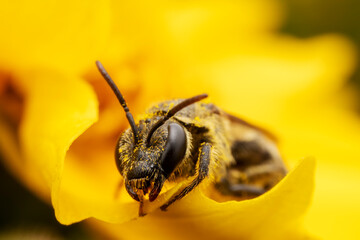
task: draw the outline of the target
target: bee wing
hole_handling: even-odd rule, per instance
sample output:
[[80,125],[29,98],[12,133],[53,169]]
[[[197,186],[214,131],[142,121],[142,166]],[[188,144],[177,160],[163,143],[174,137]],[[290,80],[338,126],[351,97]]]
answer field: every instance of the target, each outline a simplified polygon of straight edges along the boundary
[[176,115],[177,120],[181,121],[185,125],[190,125],[199,129],[206,129],[210,125],[217,124],[211,120],[209,120],[209,116],[216,115],[220,117],[220,122],[228,122],[228,126],[229,128],[225,130],[234,136],[234,140],[237,139],[241,139],[243,135],[248,135],[252,132],[264,136],[271,141],[277,143],[277,139],[274,134],[264,128],[255,125],[243,119],[237,117],[224,111],[215,105],[210,103],[197,103],[187,107]]
[[253,130],[261,133],[274,142],[278,142],[278,140],[276,136],[272,133],[266,129],[253,124],[248,122],[243,119],[237,117],[222,110],[220,114],[229,121],[233,130],[236,130],[237,128],[242,126],[243,127],[249,130]]

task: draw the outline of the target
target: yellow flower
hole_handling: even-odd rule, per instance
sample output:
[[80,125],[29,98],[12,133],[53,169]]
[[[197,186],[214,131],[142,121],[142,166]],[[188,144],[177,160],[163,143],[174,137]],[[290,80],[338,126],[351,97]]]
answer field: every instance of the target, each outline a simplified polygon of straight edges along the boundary
[[[358,118],[346,107],[351,102],[341,102],[344,97],[337,92],[353,69],[354,59],[352,45],[339,36],[330,35],[304,40],[274,33],[281,20],[281,7],[274,1],[165,1],[157,0],[138,3],[113,1],[101,2],[54,2],[27,1],[4,4],[0,11],[1,26],[0,52],[1,74],[0,91],[3,101],[2,108],[10,120],[0,119],[1,149],[7,157],[5,162],[10,170],[27,186],[44,199],[52,202],[57,219],[66,225],[92,217],[106,222],[91,219],[92,226],[106,232],[111,236],[125,239],[142,238],[194,238],[199,235],[212,239],[224,238],[269,239],[299,239],[308,236],[300,223],[312,198],[314,170],[314,159],[306,158],[296,166],[298,159],[311,155],[318,159],[317,185],[314,204],[305,218],[306,227],[311,234],[329,239],[350,238],[359,231],[347,221],[354,220],[360,211],[356,200],[359,194],[354,191],[360,179],[357,175],[360,165],[356,162],[360,154],[356,147],[360,139]],[[133,221],[137,215],[138,203],[132,200],[122,188],[118,200],[114,196],[120,177],[113,160],[114,146],[119,133],[127,127],[127,121],[113,94],[97,72],[94,63],[98,59],[102,60],[123,93],[134,115],[141,113],[153,102],[170,98],[187,97],[204,92],[210,94],[210,101],[230,112],[271,129],[279,136],[281,148],[292,170],[282,182],[263,196],[247,201],[218,203],[204,196],[199,187],[164,213],[156,209],[177,189],[171,189],[162,195],[160,201],[145,206],[150,215]],[[6,104],[21,100],[13,99],[14,95],[24,96],[23,113],[10,115]],[[15,131],[8,126],[15,123]],[[15,93],[10,91],[10,85],[15,89]],[[330,212],[333,217],[325,216]]]

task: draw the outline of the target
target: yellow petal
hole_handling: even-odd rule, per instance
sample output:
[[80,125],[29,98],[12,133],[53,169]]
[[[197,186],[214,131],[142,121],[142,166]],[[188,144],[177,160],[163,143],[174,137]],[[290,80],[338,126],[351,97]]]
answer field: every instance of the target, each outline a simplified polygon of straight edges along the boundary
[[46,201],[50,199],[50,195],[49,190],[43,183],[43,179],[39,173],[39,169],[35,166],[28,162],[24,161],[19,144],[19,140],[17,134],[17,129],[0,113],[0,149],[2,156],[1,160],[2,160],[7,170],[15,176],[29,189],[34,192],[37,196]]
[[[64,163],[65,155],[71,143],[87,128],[97,119],[97,102],[96,97],[90,87],[80,79],[60,74],[56,72],[47,72],[41,71],[28,76],[26,81],[31,81],[31,89],[27,92],[24,116],[20,131],[21,146],[23,155],[27,165],[31,165],[33,170],[43,178],[42,188],[46,187],[51,192],[54,208],[58,207],[58,189],[61,182]],[[25,168],[18,171],[28,171]]]
[[231,201],[222,203],[218,203],[204,196],[198,188],[190,193],[183,199],[171,205],[166,213],[159,210],[142,218],[122,224],[108,224],[93,220],[94,228],[105,229],[110,234],[112,238],[131,239],[169,239],[169,235],[173,239],[195,239],[201,236],[207,239],[302,239],[305,237],[304,233],[298,234],[302,229],[299,221],[305,212],[311,202],[314,185],[314,173],[315,161],[311,158],[307,158],[300,162],[300,164],[295,168],[275,187],[267,193],[255,199],[242,201]]

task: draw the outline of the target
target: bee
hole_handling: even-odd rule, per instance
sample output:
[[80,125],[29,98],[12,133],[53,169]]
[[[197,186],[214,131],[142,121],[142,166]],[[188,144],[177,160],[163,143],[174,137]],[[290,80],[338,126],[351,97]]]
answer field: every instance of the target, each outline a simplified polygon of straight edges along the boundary
[[193,177],[192,181],[161,206],[161,210],[165,210],[174,202],[181,199],[194,189],[206,178],[211,178],[212,185],[221,195],[237,197],[246,199],[258,196],[269,190],[286,175],[287,170],[278,150],[274,137],[265,130],[227,113],[214,104],[199,102],[208,96],[203,94],[186,99],[171,100],[162,102],[149,108],[143,118],[136,124],[124,98],[101,63],[97,60],[96,64],[100,72],[114,92],[125,112],[130,128],[123,132],[116,145],[115,154],[116,165],[125,182],[125,187],[129,195],[135,200],[140,202],[139,216],[145,215],[143,208],[144,199],[147,194],[149,201],[154,201],[160,193],[166,181],[173,182],[186,178]]

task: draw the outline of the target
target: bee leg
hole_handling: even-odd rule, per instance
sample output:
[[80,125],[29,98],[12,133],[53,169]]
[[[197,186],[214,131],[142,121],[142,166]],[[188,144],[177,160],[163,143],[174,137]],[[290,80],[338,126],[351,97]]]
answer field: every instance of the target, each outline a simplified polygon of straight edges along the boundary
[[250,198],[258,196],[264,193],[270,189],[283,178],[286,174],[286,170],[282,166],[278,166],[270,162],[257,165],[249,166],[243,169],[233,168],[228,169],[227,175],[221,180],[215,184],[215,188],[216,188],[224,195],[233,195],[233,196]]
[[146,215],[145,211],[144,210],[144,195],[142,190],[140,191],[139,192],[139,211],[138,213],[139,217],[142,217]]
[[214,186],[224,195],[230,195],[240,197],[251,197],[249,196],[255,197],[260,195],[266,192],[265,188],[249,184],[241,183],[232,184],[228,181],[229,180],[225,178],[218,182]]
[[168,207],[173,203],[178,200],[182,198],[197,186],[198,186],[201,181],[206,177],[207,177],[209,171],[209,167],[211,154],[211,145],[208,143],[203,143],[200,148],[199,157],[199,168],[197,177],[186,187],[178,194],[176,195],[166,203],[159,208],[163,211],[166,211],[167,207]]

